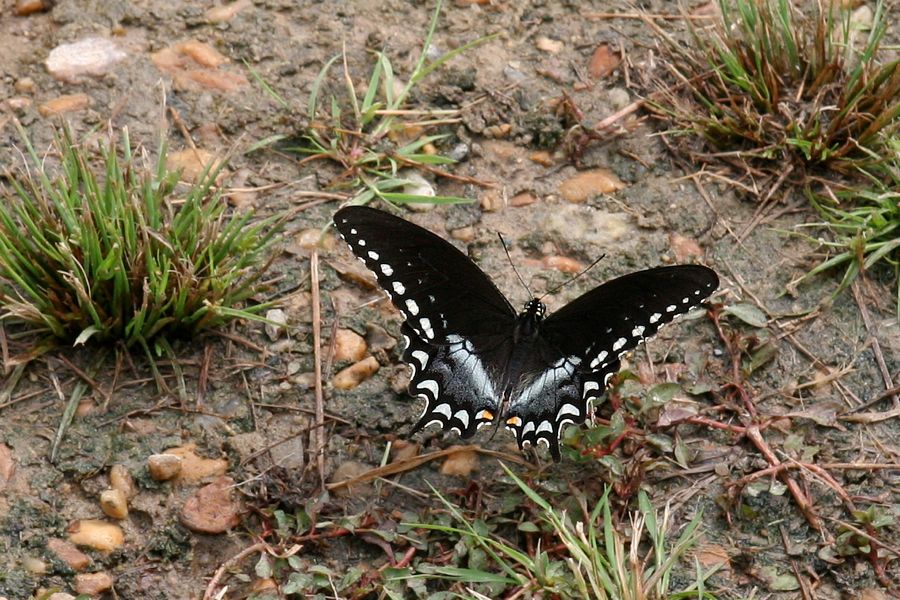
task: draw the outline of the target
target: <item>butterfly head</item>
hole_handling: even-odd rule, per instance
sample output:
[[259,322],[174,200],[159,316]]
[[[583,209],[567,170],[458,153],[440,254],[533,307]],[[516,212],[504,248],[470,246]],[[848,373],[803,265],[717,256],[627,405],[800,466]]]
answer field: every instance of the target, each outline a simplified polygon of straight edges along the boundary
[[533,298],[524,304],[523,311],[517,316],[514,339],[518,341],[535,337],[538,331],[539,325],[545,315],[546,309],[545,305],[537,299]]

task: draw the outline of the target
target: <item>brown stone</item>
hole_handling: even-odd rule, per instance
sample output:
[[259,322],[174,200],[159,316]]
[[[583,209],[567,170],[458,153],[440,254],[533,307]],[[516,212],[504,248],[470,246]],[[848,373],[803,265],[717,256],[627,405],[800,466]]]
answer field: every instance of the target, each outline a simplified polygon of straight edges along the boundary
[[121,547],[124,543],[124,535],[122,529],[117,525],[103,521],[92,519],[84,519],[73,522],[68,528],[69,540],[76,545],[91,547],[101,551],[108,552]]
[[197,444],[186,444],[182,446],[165,450],[163,454],[169,454],[180,457],[182,461],[182,467],[178,477],[179,482],[195,483],[208,478],[224,475],[228,467],[228,459],[220,458],[216,459],[199,456],[194,451]]
[[171,454],[155,454],[148,457],[147,464],[149,472],[152,478],[157,481],[167,481],[173,479],[181,472],[183,459],[181,457]]
[[218,5],[211,8],[206,11],[205,16],[208,22],[216,24],[229,21],[238,13],[245,8],[252,5],[251,0],[240,0],[226,5]]
[[472,471],[477,469],[479,464],[479,459],[477,453],[473,450],[457,446],[450,449],[456,451],[451,453],[444,462],[441,467],[441,474],[451,476],[458,476],[465,477],[470,475]]
[[233,499],[233,490],[234,480],[228,477],[222,476],[213,482],[199,489],[185,503],[180,514],[180,520],[183,525],[192,531],[200,533],[215,534],[221,533],[233,528],[240,523],[241,504]]
[[76,94],[66,95],[57,97],[42,104],[38,109],[39,114],[45,118],[60,115],[65,113],[83,110],[89,107],[92,102],[91,98],[87,94],[81,93]]
[[367,345],[365,339],[355,332],[349,329],[339,329],[335,332],[334,349],[334,360],[338,362],[349,361],[354,362],[358,362],[366,356],[367,350]]
[[2,491],[7,485],[14,475],[16,470],[16,463],[12,455],[11,449],[5,443],[0,443],[0,491]]
[[374,357],[370,356],[363,360],[347,367],[336,374],[332,379],[332,383],[335,388],[341,390],[350,390],[354,388],[377,372],[381,366]]
[[117,520],[124,520],[128,515],[128,504],[125,494],[120,490],[111,489],[101,492],[100,499],[100,504],[101,508],[106,515]]
[[619,65],[621,61],[620,56],[613,52],[608,44],[601,44],[595,50],[590,60],[588,67],[588,71],[592,78],[597,79],[604,78],[613,72]]
[[14,11],[17,16],[25,16],[47,10],[48,6],[44,0],[17,0]]
[[131,500],[136,495],[137,491],[133,478],[127,468],[121,464],[115,464],[110,469],[109,478],[110,488],[122,491],[125,495],[126,499]]
[[86,569],[91,563],[90,557],[80,551],[72,544],[64,540],[57,538],[51,538],[47,543],[47,548],[72,569],[77,572]]
[[581,172],[562,183],[559,190],[562,198],[569,202],[576,203],[582,203],[595,196],[614,192],[625,188],[626,186],[616,175],[606,168],[597,168]]
[[113,584],[113,578],[109,573],[103,572],[89,573],[77,574],[74,579],[74,583],[75,591],[80,595],[87,595],[92,597],[96,597],[111,589]]

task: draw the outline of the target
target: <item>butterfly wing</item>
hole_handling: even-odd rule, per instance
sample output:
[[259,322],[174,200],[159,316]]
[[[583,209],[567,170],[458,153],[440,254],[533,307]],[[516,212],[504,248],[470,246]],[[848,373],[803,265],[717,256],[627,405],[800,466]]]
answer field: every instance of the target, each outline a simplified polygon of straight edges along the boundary
[[619,357],[656,333],[659,328],[696,307],[718,288],[718,278],[714,271],[702,266],[683,265],[657,268],[632,273],[605,283],[581,296],[547,318],[541,325],[541,355],[525,368],[530,374],[510,405],[507,426],[515,431],[519,444],[545,442],[556,459],[559,455],[558,441],[565,424],[583,422],[588,416],[590,401],[603,395],[608,379],[619,370]]
[[401,330],[408,344],[402,358],[413,369],[409,392],[426,399],[426,408],[415,429],[437,422],[445,429],[456,430],[464,437],[470,437],[479,425],[489,422],[498,414],[497,388],[509,349],[516,312],[489,278],[464,254],[442,238],[418,226],[380,210],[357,206],[339,209],[334,218],[336,227],[351,249],[375,275],[379,284],[406,320]]

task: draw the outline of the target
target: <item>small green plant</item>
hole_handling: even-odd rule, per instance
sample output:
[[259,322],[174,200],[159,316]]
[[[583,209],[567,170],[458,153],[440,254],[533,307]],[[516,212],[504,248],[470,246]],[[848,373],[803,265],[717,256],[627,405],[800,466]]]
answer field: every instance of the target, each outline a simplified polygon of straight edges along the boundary
[[885,160],[884,136],[896,130],[900,113],[900,61],[879,62],[879,49],[888,24],[883,0],[877,2],[872,24],[864,43],[854,41],[864,33],[851,21],[850,12],[841,11],[834,2],[811,2],[810,14],[805,14],[790,0],[718,0],[721,16],[711,28],[691,31],[694,43],[685,48],[657,27],[657,34],[664,39],[664,63],[674,80],[655,79],[649,106],[674,125],[674,130],[701,137],[713,157],[761,170],[777,182],[792,173],[789,181],[805,185],[809,170],[823,167],[849,174],[859,167],[871,167]]
[[[667,541],[670,514],[667,508],[661,520],[644,492],[639,493],[639,511],[632,515],[629,539],[614,527],[607,490],[584,521],[575,521],[563,510],[559,510],[504,466],[506,473],[538,509],[540,524],[520,523],[519,531],[546,531],[552,538],[554,551],[542,550],[540,542],[533,555],[521,550],[495,533],[483,522],[469,520],[455,505],[434,491],[459,526],[439,524],[404,524],[408,527],[425,529],[460,537],[469,554],[469,567],[452,567],[423,564],[395,575],[397,579],[438,579],[470,585],[467,597],[497,597],[506,590],[515,589],[518,595],[541,594],[563,599],[618,600],[673,600],[685,598],[714,599],[714,595],[705,589],[705,583],[715,569],[702,573],[698,566],[692,585],[677,591],[671,591],[673,569],[698,540],[699,514],[688,524],[674,543]],[[474,549],[483,557],[473,562]]]
[[189,336],[236,318],[256,318],[267,305],[247,303],[259,289],[277,227],[273,219],[253,222],[251,214],[232,214],[213,187],[217,169],[208,170],[199,184],[190,186],[182,196],[175,194],[179,174],[167,170],[163,144],[153,173],[143,167],[134,157],[127,130],[123,130],[121,147],[112,140],[100,149],[99,166],[95,166],[90,153],[66,129],[57,137],[58,172],[53,175],[21,131],[27,153],[26,164],[8,177],[10,187],[0,191],[0,320],[24,325],[40,339],[32,356],[59,343],[118,342],[150,352],[150,345],[168,352],[168,339],[174,336]]
[[[464,203],[472,201],[463,197],[416,194],[409,191],[416,183],[403,171],[420,170],[439,175],[447,175],[440,167],[456,162],[449,158],[423,149],[448,136],[439,134],[421,135],[429,129],[458,122],[458,110],[411,109],[405,105],[415,86],[450,59],[493,37],[481,38],[447,52],[431,62],[425,62],[442,7],[438,0],[422,49],[407,82],[400,81],[388,56],[382,51],[373,52],[375,61],[366,86],[360,91],[350,74],[346,52],[334,56],[322,68],[315,80],[309,97],[302,144],[288,149],[308,156],[305,160],[327,160],[340,164],[342,171],[333,183],[331,188],[349,190],[353,204],[365,204],[376,197],[394,203]],[[333,93],[326,96],[324,90],[331,82],[328,77],[339,60],[342,66],[341,82]],[[271,87],[257,77],[259,82],[286,108],[290,107]],[[256,145],[261,146],[282,140],[287,136],[274,136]]]
[[871,270],[877,265],[886,263],[893,272],[896,301],[896,313],[900,318],[900,137],[893,137],[887,144],[891,158],[883,164],[878,176],[869,175],[867,179],[870,185],[866,187],[853,187],[832,193],[812,195],[812,203],[825,221],[803,227],[827,227],[833,234],[832,239],[815,239],[833,254],[795,283],[834,268],[845,267],[843,278],[834,295],[846,289],[861,272]]

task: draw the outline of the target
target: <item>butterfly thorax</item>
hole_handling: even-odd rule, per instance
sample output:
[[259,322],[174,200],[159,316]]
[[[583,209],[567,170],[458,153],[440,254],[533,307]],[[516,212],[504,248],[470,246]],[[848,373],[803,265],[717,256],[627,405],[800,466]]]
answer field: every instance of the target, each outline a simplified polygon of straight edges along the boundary
[[532,340],[537,337],[540,323],[544,316],[546,309],[545,305],[537,299],[533,298],[524,305],[524,310],[517,316],[513,336],[514,342],[518,343],[523,341]]

